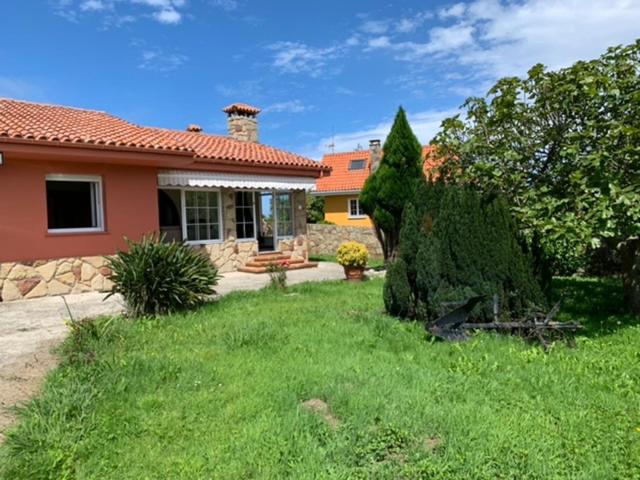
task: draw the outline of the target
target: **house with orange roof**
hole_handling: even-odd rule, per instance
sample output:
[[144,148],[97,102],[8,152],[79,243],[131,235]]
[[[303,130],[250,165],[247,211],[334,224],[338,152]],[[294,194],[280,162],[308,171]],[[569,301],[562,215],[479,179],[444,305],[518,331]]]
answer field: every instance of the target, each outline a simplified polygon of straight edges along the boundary
[[160,233],[167,239],[182,240],[206,252],[222,272],[237,270],[261,273],[272,260],[289,259],[290,268],[309,268],[306,229],[305,194],[330,167],[293,153],[258,143],[258,108],[239,103],[226,106],[228,135],[206,134],[198,125],[190,125],[183,131],[140,126],[104,112],[0,98],[0,301],[110,288],[109,273],[104,257],[126,247],[125,238],[139,240],[145,235]]
[[[324,197],[325,201],[325,221],[344,226],[371,227],[372,223],[369,217],[363,212],[359,202],[359,196],[366,180],[379,163],[382,157],[381,140],[370,140],[368,150],[359,150],[347,152],[324,154],[321,165],[327,168],[327,173],[317,179],[312,195]],[[424,161],[423,165],[425,176],[432,170],[437,163],[435,159],[435,146],[425,144],[422,151]]]

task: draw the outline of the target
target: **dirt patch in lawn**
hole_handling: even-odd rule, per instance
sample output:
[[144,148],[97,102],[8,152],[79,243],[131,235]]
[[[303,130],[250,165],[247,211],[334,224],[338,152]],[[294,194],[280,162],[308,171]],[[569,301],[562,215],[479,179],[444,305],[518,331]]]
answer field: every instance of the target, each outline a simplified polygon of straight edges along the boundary
[[327,403],[320,399],[310,399],[302,403],[302,407],[309,411],[314,413],[319,416],[334,430],[338,427],[340,422],[338,418],[332,413]]
[[13,407],[23,404],[35,395],[41,387],[43,377],[57,365],[57,356],[50,351],[60,342],[53,340],[41,344],[37,350],[22,358],[18,358],[10,364],[0,367],[0,444],[4,441],[5,437],[4,433],[15,420],[15,413]]

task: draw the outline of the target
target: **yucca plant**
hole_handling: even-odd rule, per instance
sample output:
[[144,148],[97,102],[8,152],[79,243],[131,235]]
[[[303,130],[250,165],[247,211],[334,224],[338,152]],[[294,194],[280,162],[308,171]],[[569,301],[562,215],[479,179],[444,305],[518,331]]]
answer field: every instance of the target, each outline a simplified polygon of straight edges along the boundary
[[107,297],[119,293],[124,297],[129,314],[135,317],[165,314],[180,310],[193,308],[205,301],[207,297],[215,294],[214,288],[219,278],[218,271],[209,258],[182,242],[164,242],[164,237],[148,236],[137,242],[127,241],[128,251],[119,251],[115,256],[108,258],[108,266],[112,271],[113,288]]

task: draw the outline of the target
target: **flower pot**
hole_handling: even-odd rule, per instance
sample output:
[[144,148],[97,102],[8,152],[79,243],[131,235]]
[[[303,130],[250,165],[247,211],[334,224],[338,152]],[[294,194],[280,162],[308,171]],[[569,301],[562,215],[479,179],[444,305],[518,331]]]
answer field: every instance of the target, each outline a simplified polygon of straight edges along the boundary
[[364,272],[365,268],[358,266],[344,266],[345,276],[348,281],[361,281],[364,277]]

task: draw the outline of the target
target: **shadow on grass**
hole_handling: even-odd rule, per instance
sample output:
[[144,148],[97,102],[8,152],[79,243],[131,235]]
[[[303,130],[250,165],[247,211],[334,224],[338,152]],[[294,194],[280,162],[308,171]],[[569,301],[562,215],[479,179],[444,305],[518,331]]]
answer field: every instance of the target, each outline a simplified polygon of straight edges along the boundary
[[610,334],[627,326],[640,324],[640,318],[629,313],[623,301],[622,283],[620,279],[610,278],[565,278],[554,278],[554,300],[563,297],[563,305],[558,319],[562,321],[579,321],[584,327],[583,334],[590,337]]

